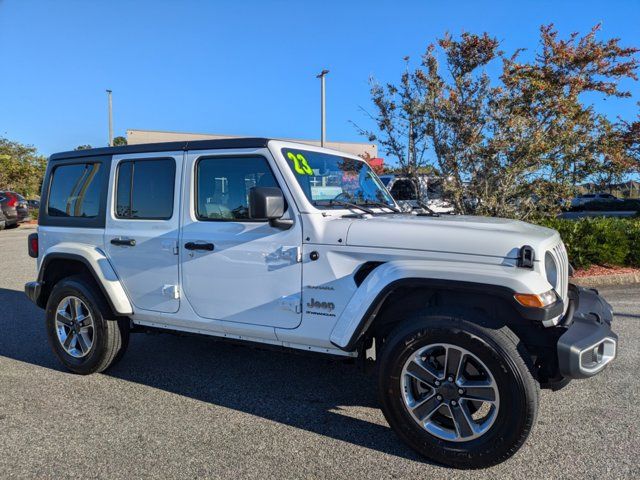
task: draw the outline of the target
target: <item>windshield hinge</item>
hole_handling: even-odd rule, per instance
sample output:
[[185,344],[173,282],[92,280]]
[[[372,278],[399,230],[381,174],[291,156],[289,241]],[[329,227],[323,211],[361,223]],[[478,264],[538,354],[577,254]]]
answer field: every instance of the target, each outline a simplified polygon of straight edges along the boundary
[[518,267],[525,268],[534,268],[535,254],[533,247],[525,245],[520,248],[518,258]]

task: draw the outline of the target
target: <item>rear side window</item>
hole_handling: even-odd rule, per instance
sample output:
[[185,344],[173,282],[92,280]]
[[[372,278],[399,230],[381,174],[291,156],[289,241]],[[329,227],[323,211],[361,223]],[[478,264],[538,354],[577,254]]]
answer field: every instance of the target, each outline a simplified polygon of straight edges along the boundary
[[82,163],[76,164],[62,165],[54,168],[50,185],[47,212],[50,217],[75,217],[92,218],[98,215],[100,208],[100,193],[103,171],[100,163]]
[[393,185],[390,191],[394,199],[404,201],[416,200],[417,196],[413,183],[409,180],[397,180]]
[[161,159],[150,159],[123,161],[119,163],[117,173],[116,202],[116,209],[115,214],[117,218],[130,219],[166,220],[171,218],[173,214],[175,175],[176,166],[174,158],[165,158]]

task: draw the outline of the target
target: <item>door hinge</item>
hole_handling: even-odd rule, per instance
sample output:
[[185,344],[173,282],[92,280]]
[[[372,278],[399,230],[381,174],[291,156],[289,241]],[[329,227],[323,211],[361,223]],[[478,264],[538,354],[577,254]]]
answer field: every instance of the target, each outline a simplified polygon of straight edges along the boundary
[[163,251],[171,251],[173,255],[178,255],[179,253],[178,246],[178,242],[176,241],[164,240],[166,241],[162,241],[161,245]]
[[300,246],[295,247],[283,246],[282,248],[283,254],[283,258],[288,258],[292,261],[296,263],[302,263],[302,250]]
[[162,289],[162,294],[163,296],[175,299],[179,299],[180,297],[179,287],[176,285],[164,285]]
[[288,310],[293,312],[297,314],[302,314],[302,308],[301,297],[298,293],[293,295],[281,297],[279,304],[282,309]]

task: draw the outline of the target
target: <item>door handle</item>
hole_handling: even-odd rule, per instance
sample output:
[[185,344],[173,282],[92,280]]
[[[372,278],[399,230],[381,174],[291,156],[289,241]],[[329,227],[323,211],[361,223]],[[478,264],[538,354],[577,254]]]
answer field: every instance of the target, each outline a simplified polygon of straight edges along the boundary
[[214,244],[212,243],[204,243],[188,242],[183,246],[188,250],[194,250],[213,251],[214,249]]
[[130,246],[132,247],[136,245],[136,241],[135,239],[131,239],[113,238],[110,242],[111,244],[119,246]]

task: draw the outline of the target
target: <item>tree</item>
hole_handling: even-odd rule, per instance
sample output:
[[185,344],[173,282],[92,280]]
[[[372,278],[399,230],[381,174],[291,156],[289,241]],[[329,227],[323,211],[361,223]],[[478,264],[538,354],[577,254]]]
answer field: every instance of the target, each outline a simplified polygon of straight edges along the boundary
[[39,195],[46,166],[46,158],[38,154],[36,148],[34,147],[11,141],[5,138],[0,138],[0,188],[15,191],[27,197]]
[[[445,78],[440,71],[435,45],[430,45],[423,56],[422,65],[415,73],[416,81],[425,91],[424,108],[426,128],[439,169],[443,176],[443,191],[460,213],[492,203],[489,192],[494,188],[488,160],[485,154],[486,142],[491,126],[491,101],[500,91],[492,87],[488,76],[482,69],[493,60],[503,54],[498,50],[499,42],[487,34],[479,35],[465,33],[457,40],[448,35],[438,41],[438,45],[444,52],[450,79]],[[468,203],[468,196],[481,200],[477,203]]]
[[389,83],[384,86],[380,85],[372,78],[370,79],[372,100],[378,112],[375,116],[367,114],[377,125],[378,133],[360,128],[356,123],[352,122],[361,135],[367,136],[370,142],[377,141],[385,152],[397,160],[401,174],[407,176],[413,180],[416,190],[420,195],[421,185],[417,178],[420,170],[428,164],[426,153],[429,147],[428,135],[424,121],[424,112],[423,89],[409,69],[409,57],[405,57],[405,71],[401,77],[399,87]]
[[[552,25],[541,26],[541,50],[531,63],[518,62],[517,54],[504,61],[502,78],[507,90],[501,99],[510,106],[506,111],[525,121],[531,133],[524,140],[537,139],[525,147],[524,154],[533,153],[533,159],[540,158],[539,176],[556,185],[554,202],[575,190],[576,185],[588,178],[608,177],[610,184],[614,178],[621,178],[633,168],[633,159],[630,150],[621,139],[627,136],[625,122],[615,122],[596,112],[593,104],[584,104],[585,94],[623,98],[630,97],[630,92],[619,89],[619,81],[626,78],[637,80],[638,49],[621,47],[617,38],[602,42],[596,38],[601,26],[596,25],[584,37],[575,32],[563,41]],[[545,209],[549,206],[540,204]]]
[[637,171],[640,164],[637,151],[639,137],[635,134],[633,124],[621,121],[615,123],[603,122],[601,126],[602,131],[598,138],[600,148],[603,153],[597,169],[592,176],[594,181],[598,186],[600,190],[607,190],[612,194],[612,185],[622,183],[624,179],[630,172]]
[[[372,140],[378,140],[385,153],[396,157],[408,175],[416,175],[418,162],[424,162],[427,154],[432,156],[431,162],[442,175],[443,193],[459,212],[522,218],[538,215],[552,215],[580,181],[605,171],[624,174],[638,161],[633,152],[634,138],[632,125],[611,121],[583,101],[586,93],[625,98],[631,95],[617,87],[623,78],[636,79],[638,49],[620,47],[618,38],[602,42],[596,38],[599,26],[594,27],[585,37],[574,33],[566,40],[561,40],[552,25],[541,27],[540,52],[529,62],[521,62],[522,49],[507,57],[499,48],[499,41],[486,33],[479,35],[464,32],[458,39],[447,35],[427,47],[419,68],[411,70],[406,66],[398,87],[388,83],[384,88],[372,81],[371,94],[375,109],[376,133],[358,129]],[[500,78],[490,79],[485,67],[498,60],[502,65]],[[438,61],[444,58],[444,68]]]
[[123,136],[116,136],[113,140],[113,146],[125,146],[128,144],[127,139]]
[[[113,146],[126,146],[128,143],[126,137],[122,136],[116,136],[113,140]],[[83,150],[95,148],[91,145],[89,144],[84,144],[76,147],[75,150]]]
[[[624,146],[625,151],[631,156],[634,170],[637,174],[640,170],[640,114],[638,114],[637,119],[632,122],[622,121],[618,124],[618,128],[616,132],[619,140]],[[640,107],[640,101],[637,106]]]
[[367,163],[377,175],[381,175],[384,171],[384,167],[381,165],[372,164],[371,159],[372,161],[374,157],[371,156],[368,152],[364,152],[364,153],[359,155],[362,159],[366,161]]

